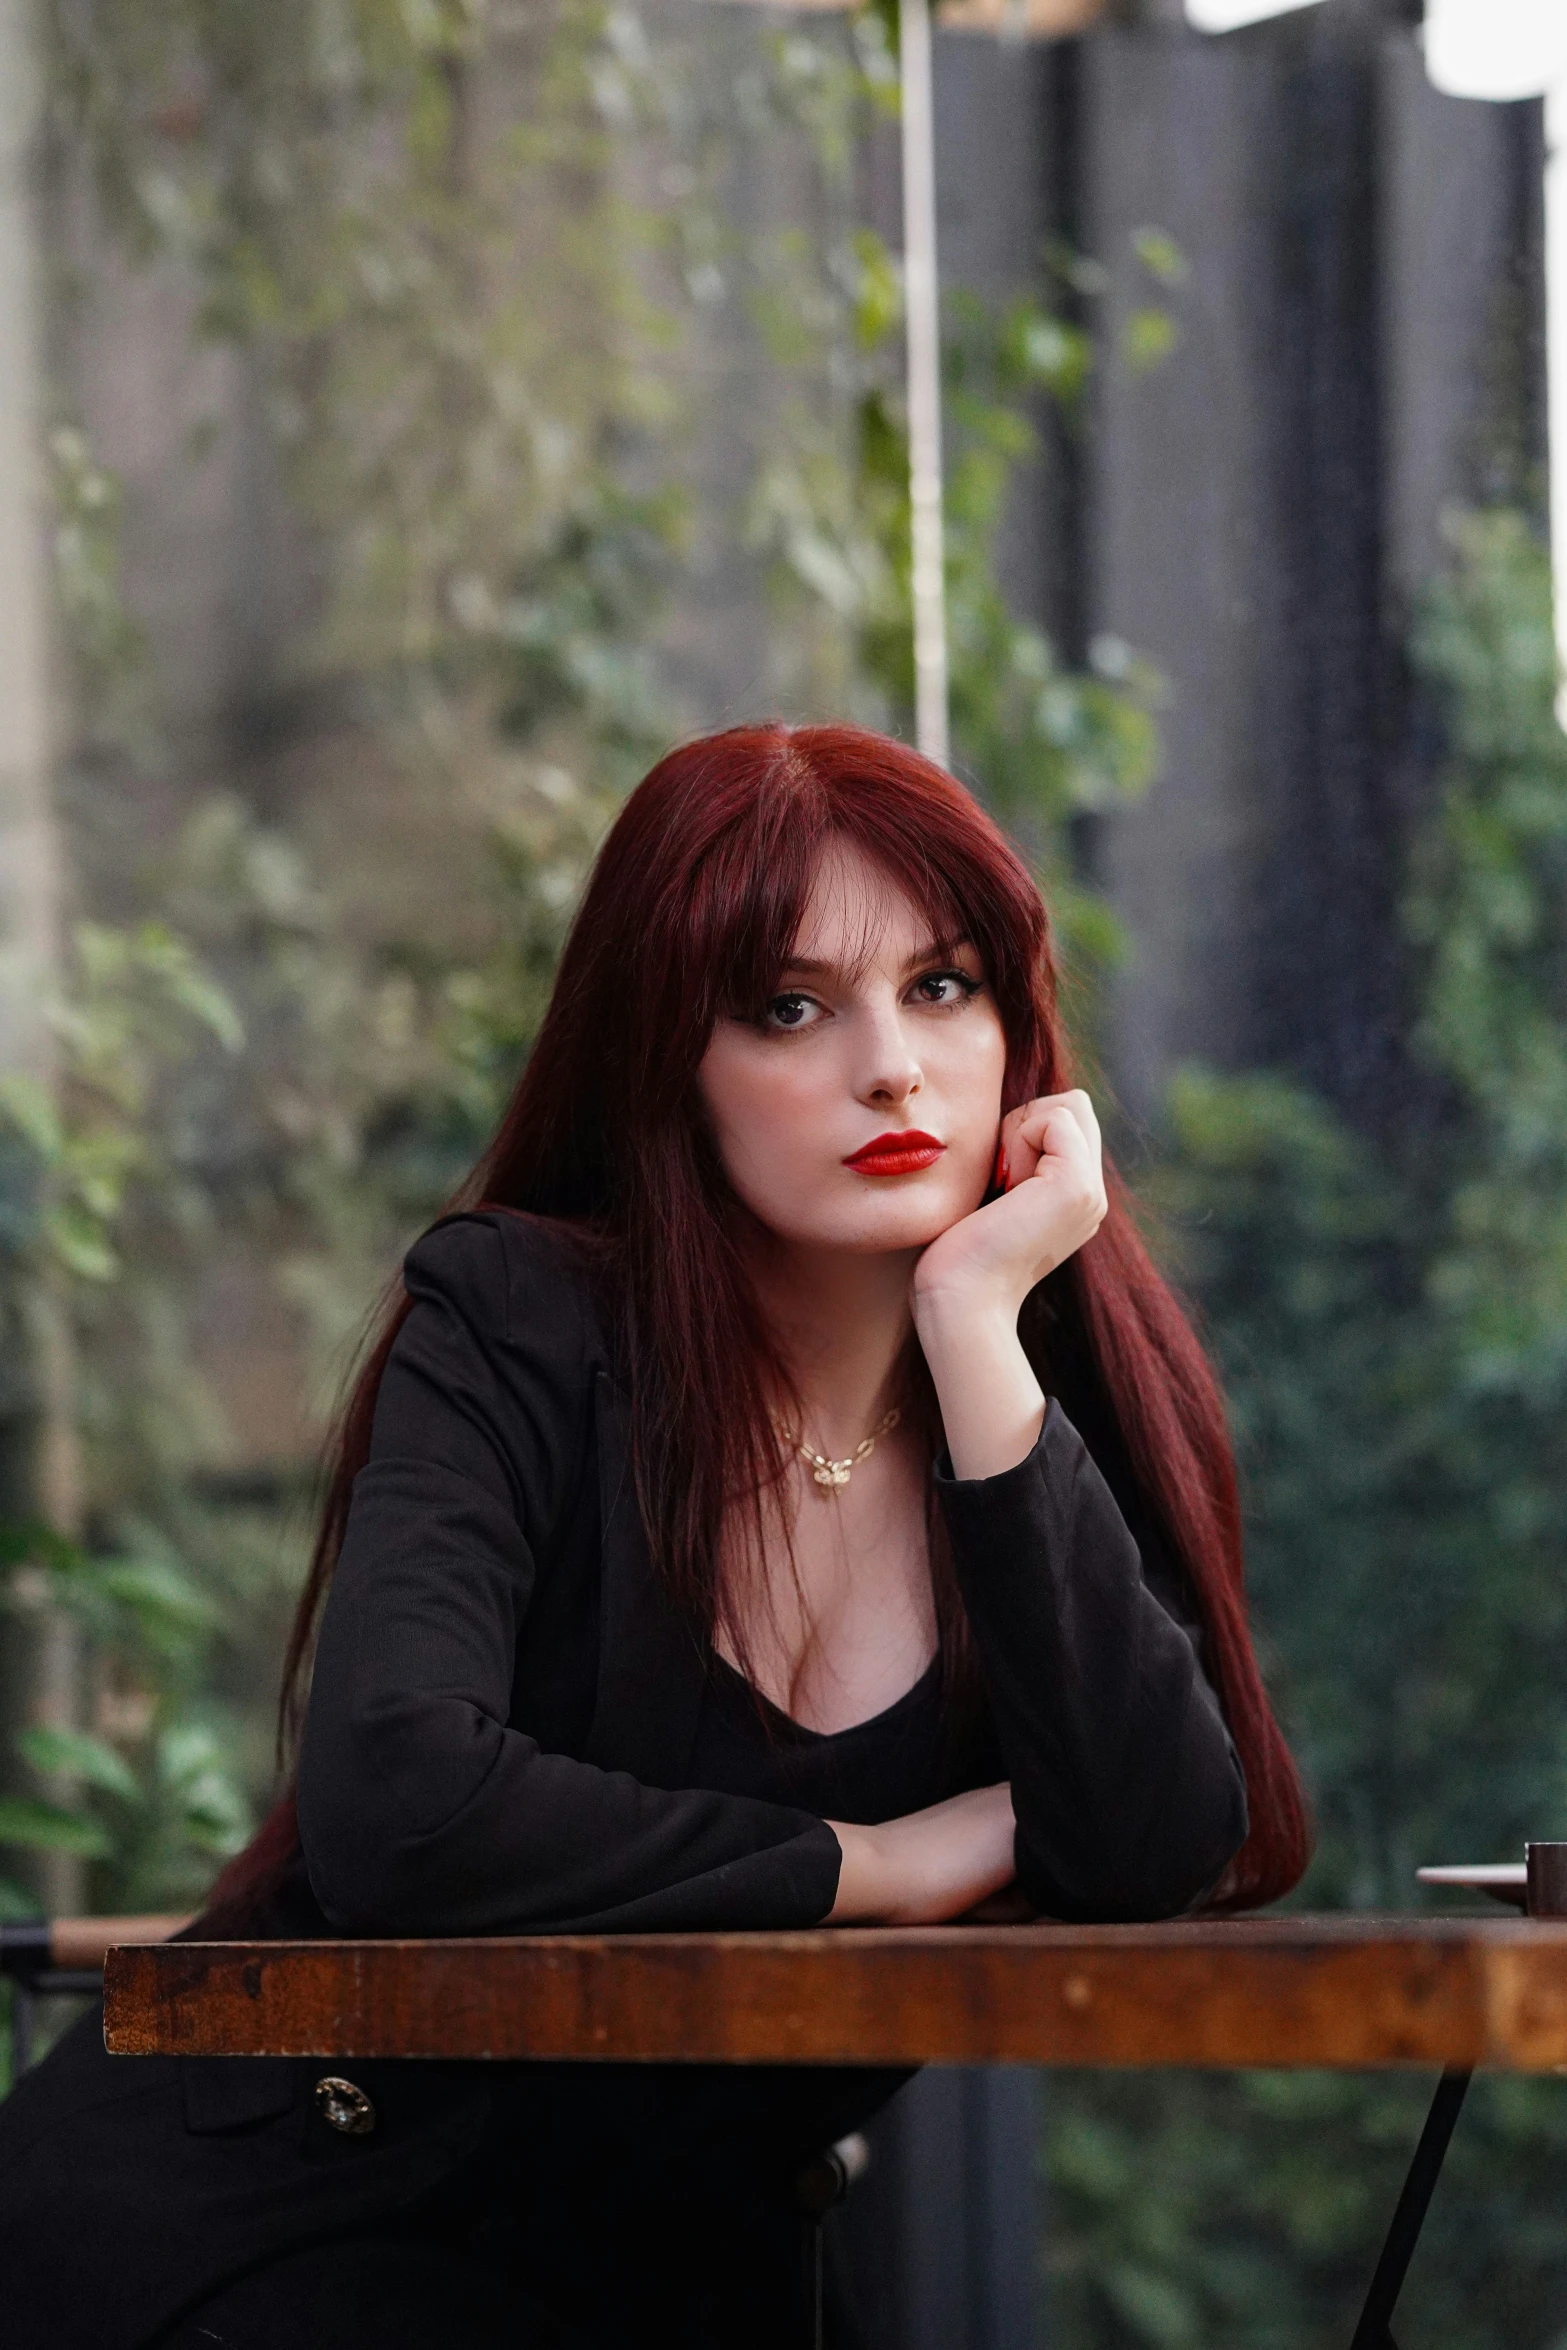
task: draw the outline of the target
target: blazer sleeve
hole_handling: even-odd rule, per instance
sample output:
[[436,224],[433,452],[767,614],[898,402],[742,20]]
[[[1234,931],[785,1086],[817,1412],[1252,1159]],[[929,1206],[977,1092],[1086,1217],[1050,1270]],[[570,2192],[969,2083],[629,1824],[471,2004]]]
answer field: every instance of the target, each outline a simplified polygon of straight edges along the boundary
[[356,1479],[344,1542],[324,1613],[300,1760],[298,1795],[302,1844],[313,1890],[330,1925],[347,1933],[462,1934],[808,1926],[825,1916],[835,1898],[842,1853],[829,1827],[806,1812],[700,1791],[665,1791],[550,1751],[509,1724],[513,1671],[541,1556],[582,1479],[591,1424],[581,1294],[539,1248],[535,1293],[519,1300],[496,1220],[477,1215],[439,1226],[409,1254],[404,1275],[411,1306],[382,1377],[369,1462]]
[[1214,1883],[1246,1836],[1245,1780],[1214,1692],[1202,1671],[1197,1627],[1181,1619],[1176,1576],[1145,1530],[1143,1551],[1071,1421],[1052,1399],[1034,1451],[1018,1466],[989,1480],[959,1481],[938,1469],[937,1489],[1013,1795],[1019,1884],[1038,1910],[1066,1920],[1135,1920],[1180,1914]]

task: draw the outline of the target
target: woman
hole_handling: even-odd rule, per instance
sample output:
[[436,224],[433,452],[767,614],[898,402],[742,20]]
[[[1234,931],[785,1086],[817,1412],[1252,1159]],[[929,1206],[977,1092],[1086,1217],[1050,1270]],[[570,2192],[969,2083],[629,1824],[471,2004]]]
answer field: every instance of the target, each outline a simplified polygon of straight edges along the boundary
[[[302,1726],[296,1791],[221,1881],[198,1934],[475,1934],[941,1921],[997,1896],[1056,1919],[1138,1919],[1271,1900],[1297,1879],[1307,1850],[1302,1801],[1247,1641],[1233,1469],[1212,1375],[1103,1168],[1092,1106],[1069,1086],[1043,904],[1019,859],[956,783],[903,747],[851,728],[738,729],[671,753],[633,794],[598,859],[536,1048],[495,1141],[450,1213],[409,1254],[401,1297],[347,1407],[315,1563],[287,1660],[285,1722]],[[39,2345],[326,2345],[350,2328],[383,2344],[774,2343],[793,2339],[791,2177],[897,2085],[885,2074],[620,2068],[352,2066],[375,2127],[359,2135],[312,2063],[109,2062],[88,2027],[73,2034],[0,2111],[0,2268]]]

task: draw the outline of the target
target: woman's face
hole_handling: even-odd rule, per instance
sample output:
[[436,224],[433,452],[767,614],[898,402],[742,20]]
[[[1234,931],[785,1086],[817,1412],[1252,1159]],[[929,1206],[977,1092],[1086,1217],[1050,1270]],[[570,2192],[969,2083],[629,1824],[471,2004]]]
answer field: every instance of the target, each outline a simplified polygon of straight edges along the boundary
[[925,917],[879,868],[849,847],[829,852],[818,869],[793,952],[760,1021],[720,1021],[697,1078],[725,1171],[741,1201],[776,1235],[794,1244],[864,1253],[919,1250],[981,1203],[997,1147],[1006,1047],[1002,1024],[972,944],[938,950]]

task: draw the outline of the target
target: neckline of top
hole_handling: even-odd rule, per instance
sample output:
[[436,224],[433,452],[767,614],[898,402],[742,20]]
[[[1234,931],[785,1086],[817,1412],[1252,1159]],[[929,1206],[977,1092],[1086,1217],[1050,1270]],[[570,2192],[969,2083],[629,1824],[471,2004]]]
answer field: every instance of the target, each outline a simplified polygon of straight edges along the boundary
[[888,1726],[896,1717],[911,1709],[927,1694],[930,1686],[940,1675],[941,1659],[939,1648],[916,1681],[876,1714],[833,1731],[820,1731],[796,1719],[755,1688],[741,1671],[714,1648],[710,1660],[734,1694],[743,1696],[749,1708],[759,1707],[770,1725],[798,1743],[822,1746],[852,1739]]

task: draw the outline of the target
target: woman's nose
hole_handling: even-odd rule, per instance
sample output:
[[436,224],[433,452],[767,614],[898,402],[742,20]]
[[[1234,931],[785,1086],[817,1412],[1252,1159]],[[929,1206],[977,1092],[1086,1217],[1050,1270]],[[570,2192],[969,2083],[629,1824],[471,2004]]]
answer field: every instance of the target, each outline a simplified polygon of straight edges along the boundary
[[901,1021],[894,1012],[869,1016],[857,1092],[862,1101],[895,1106],[917,1094],[922,1084],[922,1070]]

